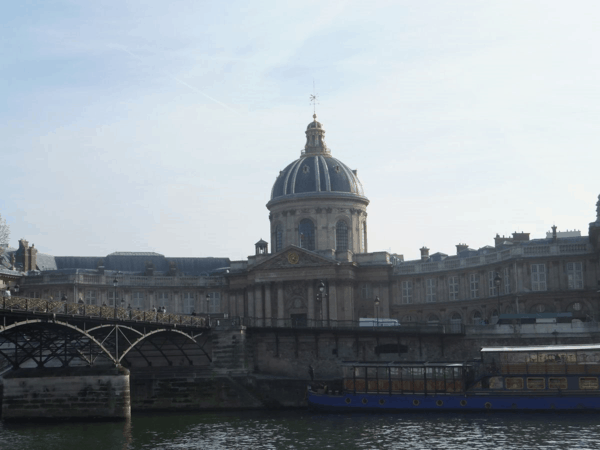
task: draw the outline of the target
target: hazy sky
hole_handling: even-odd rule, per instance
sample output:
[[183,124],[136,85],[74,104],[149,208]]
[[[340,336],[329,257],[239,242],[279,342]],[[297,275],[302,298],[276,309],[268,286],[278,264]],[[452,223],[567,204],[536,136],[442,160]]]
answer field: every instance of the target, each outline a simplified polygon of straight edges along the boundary
[[58,255],[102,256],[115,251],[154,251],[170,256],[212,256],[242,259],[254,252],[254,242],[270,238],[267,204],[277,173],[300,155],[313,110],[309,103],[314,78],[321,101],[316,109],[333,155],[357,170],[369,200],[369,251],[389,250],[415,260],[421,246],[454,255],[456,243],[465,242],[474,248],[492,244],[496,233],[528,232],[542,238],[554,223],[562,230],[578,228],[586,236],[589,222],[594,221],[599,184],[600,110],[600,3],[596,1],[396,1],[392,2],[254,1],[80,1],[5,1],[0,19],[0,146],[3,168],[0,213],[11,226],[11,246],[24,237],[42,252]]

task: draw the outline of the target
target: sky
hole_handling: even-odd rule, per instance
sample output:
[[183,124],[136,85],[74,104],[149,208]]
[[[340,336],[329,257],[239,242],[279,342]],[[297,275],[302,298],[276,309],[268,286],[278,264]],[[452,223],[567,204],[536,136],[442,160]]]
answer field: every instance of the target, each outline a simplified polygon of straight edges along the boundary
[[600,66],[600,3],[595,1],[330,1],[283,2],[279,1],[24,1],[5,3],[0,19],[0,146],[3,164],[0,214],[11,228],[10,246],[25,238],[41,252],[59,256],[103,256],[116,251],[156,252],[173,257],[227,257],[238,261],[254,253],[254,242],[270,239],[267,204],[277,173],[300,156],[314,109],[309,101],[314,82],[319,98],[317,113],[333,155],[357,171],[370,203],[368,209],[369,251],[387,251],[417,260],[421,246],[452,255],[460,242],[475,248],[493,244],[493,236],[522,231],[542,239],[554,223],[560,231],[577,229],[587,236],[589,223],[594,221],[600,185],[599,168]]

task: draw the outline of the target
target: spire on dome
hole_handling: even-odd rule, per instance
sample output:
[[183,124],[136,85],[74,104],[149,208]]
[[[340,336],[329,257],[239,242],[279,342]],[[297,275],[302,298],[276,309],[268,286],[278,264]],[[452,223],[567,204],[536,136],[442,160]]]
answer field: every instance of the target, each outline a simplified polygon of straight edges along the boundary
[[325,131],[321,123],[317,121],[317,117],[316,112],[313,116],[313,121],[309,123],[307,127],[306,134],[307,140],[305,145],[304,154],[324,154],[329,155],[330,151],[327,147],[325,140]]

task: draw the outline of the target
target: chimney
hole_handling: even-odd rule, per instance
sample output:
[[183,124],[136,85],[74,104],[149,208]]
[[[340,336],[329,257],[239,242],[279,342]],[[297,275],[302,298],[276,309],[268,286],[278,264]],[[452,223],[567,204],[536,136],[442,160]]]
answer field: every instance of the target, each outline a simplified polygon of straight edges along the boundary
[[29,255],[29,269],[27,270],[36,270],[37,268],[37,250],[34,246],[34,244],[32,244],[28,251]]
[[425,246],[420,249],[421,255],[421,261],[424,262],[428,260],[429,258],[429,249]]
[[464,243],[458,243],[460,244],[456,245],[457,251],[457,255],[461,252],[467,249],[468,249],[468,245]]
[[552,228],[552,238],[553,242],[556,242],[557,240],[557,229],[556,225],[553,225]]

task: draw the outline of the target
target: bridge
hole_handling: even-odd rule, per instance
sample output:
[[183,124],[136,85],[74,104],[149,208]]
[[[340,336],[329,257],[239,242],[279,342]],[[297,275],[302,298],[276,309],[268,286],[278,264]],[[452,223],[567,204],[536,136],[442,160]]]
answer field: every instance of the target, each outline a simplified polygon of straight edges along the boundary
[[129,368],[138,367],[185,365],[208,365],[212,360],[210,352],[205,348],[209,341],[209,327],[205,317],[162,313],[125,308],[89,305],[16,297],[4,297],[1,304],[0,355],[4,357],[12,369],[23,367],[62,367],[86,365],[122,365]]

